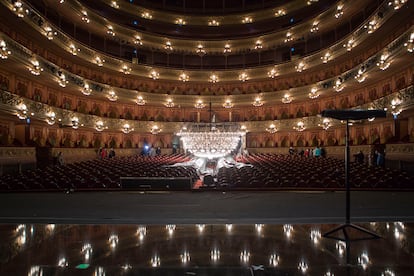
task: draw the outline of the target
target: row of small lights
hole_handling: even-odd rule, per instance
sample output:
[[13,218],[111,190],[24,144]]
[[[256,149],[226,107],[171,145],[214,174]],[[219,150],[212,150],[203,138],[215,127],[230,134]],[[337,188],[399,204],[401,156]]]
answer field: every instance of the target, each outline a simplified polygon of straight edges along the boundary
[[[26,225],[22,224],[16,227],[15,232],[17,234],[16,243],[19,247],[23,247],[27,243]],[[364,250],[357,258],[357,264],[365,271],[371,263],[368,253]],[[394,235],[397,240],[403,241],[404,237],[405,225],[401,222],[394,222]],[[81,255],[83,255],[85,262],[89,262],[93,254],[93,249],[91,243],[85,243],[81,249]],[[314,246],[318,245],[321,239],[321,234],[319,229],[311,229],[310,234],[310,239]],[[119,243],[119,236],[112,233],[108,239],[108,243],[111,250],[115,251]],[[273,267],[279,266],[281,260],[279,255],[275,251],[269,255],[269,265]],[[339,256],[344,257],[346,250],[346,245],[344,241],[337,241],[335,247]],[[251,254],[247,249],[240,251],[240,261],[245,264],[249,263]],[[147,228],[144,226],[139,226],[136,232],[139,241],[142,242],[147,234]],[[283,231],[287,239],[291,239],[294,230],[292,225],[286,223],[283,227]],[[298,263],[298,270],[303,273],[307,272],[309,268],[308,262],[303,257]],[[220,259],[220,250],[214,247],[210,252],[210,260],[217,263]],[[150,267],[161,267],[161,260],[160,255],[156,254],[151,257],[150,262]],[[180,257],[182,264],[187,265],[191,260],[190,252],[184,250]],[[62,256],[59,258],[57,266],[63,268],[68,267],[69,264],[66,258]],[[46,234],[51,235],[55,232],[55,224],[49,224],[45,226]],[[32,266],[28,275],[39,275],[41,268],[37,266]],[[166,225],[165,229],[171,237],[176,229],[176,225]],[[387,268],[380,275],[387,276],[394,276],[395,274],[391,269]],[[256,224],[255,227],[258,234],[262,232],[264,224]],[[197,224],[196,226],[200,234],[204,231],[205,224]],[[132,269],[131,264],[126,264],[121,267],[124,270]],[[227,223],[226,230],[231,233],[233,225]],[[323,275],[330,276],[335,275],[329,270]],[[390,223],[386,223],[386,229],[390,230]],[[33,225],[30,229],[32,237],[34,233]],[[264,266],[258,266],[255,268],[263,270]],[[99,267],[97,269],[104,273],[103,268]],[[375,226],[376,223],[370,223]]]
[[[379,25],[380,17],[376,16],[365,26],[369,34],[377,29]],[[338,19],[338,18],[342,17],[343,13],[344,5],[338,3],[334,17]],[[390,1],[388,5],[393,5],[396,10],[400,8],[405,4],[406,0],[402,0],[398,1]],[[314,21],[311,26],[310,31],[311,33],[315,33],[319,31],[319,21]],[[196,53],[201,56],[205,55],[206,51],[203,45],[199,44],[196,48]],[[287,31],[284,41],[286,43],[293,41],[294,37],[291,31]],[[164,48],[167,52],[173,52],[173,47],[171,41],[166,41]],[[253,49],[258,50],[262,49],[263,47],[262,41],[260,39],[255,41]],[[108,35],[115,36],[116,34],[112,25],[107,25],[106,27]],[[89,24],[90,20],[87,15],[87,11],[81,11],[82,16],[81,20]],[[142,38],[137,34],[134,38],[134,44],[138,45],[142,45]],[[252,17],[247,16],[242,18],[242,23],[252,23],[253,21]],[[208,22],[208,26],[219,26],[220,22],[215,19]],[[182,18],[177,18],[175,21],[176,24],[181,25],[186,25],[186,21]],[[223,52],[225,54],[231,53],[231,49],[229,44],[225,44]],[[275,12],[275,16],[282,16],[286,15],[286,11],[282,9]],[[142,13],[142,17],[148,19],[152,19],[152,15],[147,12]],[[48,37],[52,37],[50,38],[53,39],[53,31],[48,27],[46,28],[50,29],[46,31]],[[15,2],[15,6],[19,3],[20,7],[22,5],[20,1]]]
[[[368,33],[372,33],[378,26],[379,19],[375,18],[364,27],[368,30]],[[388,55],[384,53],[381,58],[381,64],[377,65],[383,70],[387,69],[390,63],[387,59]],[[45,35],[51,40],[57,33],[49,27],[45,27]],[[350,52],[355,45],[355,41],[352,37],[343,46]],[[414,32],[405,45],[410,53],[413,51],[413,41]],[[302,61],[295,66],[295,70],[298,72],[303,72],[306,68],[306,64]],[[69,45],[69,50],[73,55],[77,55],[80,50],[73,43]],[[322,63],[327,63],[331,58],[332,54],[328,51],[321,57]],[[190,77],[183,71],[179,76],[179,80],[184,82],[189,81]],[[131,74],[132,69],[126,65],[122,65],[120,71],[126,74]],[[105,60],[98,56],[96,56],[93,61],[99,66],[103,66]],[[160,74],[154,70],[149,73],[149,77],[155,80],[160,78]],[[197,47],[196,52],[203,56],[206,52],[203,45],[199,44]],[[219,78],[215,73],[209,76],[209,82],[215,83],[219,82]],[[242,72],[239,76],[239,81],[247,81],[249,77],[246,72]],[[398,10],[406,1],[396,1],[388,4],[394,5]],[[269,78],[274,78],[278,75],[277,70],[273,69],[268,72]],[[341,79],[338,79],[334,89],[339,92],[343,89],[342,84],[337,82]],[[292,32],[287,32],[285,42],[290,42],[293,38]],[[167,41],[164,48],[170,52],[173,48],[171,42]],[[230,53],[231,49],[229,44],[226,44],[224,48],[224,53]],[[262,48],[262,41],[256,41],[255,49],[259,49]],[[134,42],[136,44],[142,45],[141,37],[137,36]],[[111,35],[115,35],[112,26],[108,26],[108,33]],[[364,77],[356,76],[356,78],[360,83],[365,79]],[[22,3],[18,1],[14,3],[17,6],[22,7]],[[343,5],[338,5],[338,11],[343,10]],[[317,29],[317,24],[313,24],[313,32]],[[7,52],[0,56],[8,56]],[[39,74],[40,72],[33,70]],[[4,47],[0,44],[2,48]]]

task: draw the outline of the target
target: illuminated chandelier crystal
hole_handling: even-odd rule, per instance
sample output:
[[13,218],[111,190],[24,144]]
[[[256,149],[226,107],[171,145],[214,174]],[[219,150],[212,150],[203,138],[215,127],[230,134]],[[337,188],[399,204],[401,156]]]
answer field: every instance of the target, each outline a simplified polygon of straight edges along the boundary
[[4,40],[0,40],[0,55],[1,59],[7,59],[8,57],[11,53],[10,49],[9,51],[8,49],[5,41]]
[[183,143],[184,150],[189,152],[198,157],[215,158],[223,157],[229,154],[238,147],[242,136],[244,136],[246,132],[241,130],[237,125],[216,125],[213,118],[213,122],[209,124],[204,124],[195,126],[191,129],[184,128],[179,132],[177,134]]

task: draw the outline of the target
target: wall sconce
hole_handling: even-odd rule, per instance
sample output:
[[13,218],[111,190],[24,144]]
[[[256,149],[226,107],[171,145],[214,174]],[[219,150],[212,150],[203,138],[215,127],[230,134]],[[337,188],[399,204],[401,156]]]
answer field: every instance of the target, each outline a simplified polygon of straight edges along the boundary
[[181,26],[186,25],[186,21],[182,18],[178,18],[174,21],[176,22],[174,23]]
[[343,5],[338,5],[335,13],[334,16],[336,19],[340,18],[343,14]]
[[254,22],[253,21],[253,19],[251,17],[247,16],[242,19],[242,23],[246,24]]
[[278,74],[275,68],[273,68],[268,72],[268,76],[271,78],[275,78]]
[[233,105],[230,99],[227,99],[223,105],[224,108],[232,108],[233,106]]
[[79,127],[79,119],[77,117],[73,117],[71,121],[72,123],[72,128],[74,129],[78,129]]
[[53,112],[51,112],[47,113],[46,117],[47,115],[46,121],[49,125],[53,125],[56,121],[56,116],[55,112],[51,111]]
[[268,128],[266,128],[266,131],[272,134],[277,132],[278,130],[274,124],[270,124]]
[[316,87],[313,87],[311,90],[311,91],[308,95],[310,99],[315,99],[319,97],[320,95],[320,94],[316,92],[318,91]]
[[137,105],[145,105],[146,103],[146,102],[143,98],[142,96],[137,96],[137,97],[136,101]]
[[292,41],[293,39],[292,33],[291,32],[287,32],[286,35],[284,42],[286,43]]
[[209,82],[216,83],[220,80],[219,79],[217,75],[213,74],[211,76],[210,74],[209,81]]
[[366,78],[365,70],[366,72],[366,70],[364,65],[362,66],[361,66],[354,78],[360,83],[362,83]]
[[214,19],[208,21],[208,26],[219,26],[220,24],[220,22]]
[[23,18],[25,15],[26,14],[28,15],[29,14],[29,10],[28,9],[24,9],[23,4],[21,1],[15,1],[13,5],[13,11],[15,12],[18,17]]
[[324,56],[321,57],[322,62],[325,64],[329,61],[331,56],[330,52],[326,52]]
[[120,71],[126,75],[130,74],[131,72],[131,68],[126,65],[123,65],[121,69],[122,70]]
[[126,134],[127,134],[134,130],[133,127],[132,129],[128,123],[125,123],[122,128],[122,132]]
[[201,109],[205,107],[205,104],[201,101],[203,100],[198,100],[195,105],[196,108]]
[[143,44],[140,36],[139,35],[135,35],[134,37],[134,41],[133,41],[135,45],[137,45],[141,46]]
[[143,12],[142,14],[141,12],[141,17],[147,19],[152,19],[152,15],[148,12]]
[[88,24],[89,22],[90,24],[90,19],[88,17],[87,11],[83,10],[80,12],[82,13],[81,20]]
[[82,93],[83,94],[87,96],[88,96],[90,95],[92,90],[89,85],[90,84],[85,83],[84,86],[81,91]]
[[404,44],[405,47],[407,47],[407,51],[411,53],[414,52],[414,32],[412,33],[411,33],[409,38],[407,42],[405,43]]
[[315,33],[319,31],[319,22],[315,22],[317,21],[313,22],[313,23],[310,30],[311,33]]
[[282,102],[286,104],[290,103],[292,102],[292,98],[289,96],[291,95],[285,94],[283,98],[282,97]]
[[293,129],[294,129],[301,132],[302,130],[303,132],[306,128],[303,121],[299,121],[296,126],[293,127]]
[[106,33],[111,36],[115,36],[115,33],[112,26],[110,24],[109,26],[108,24]]
[[179,76],[179,80],[183,82],[185,82],[189,81],[189,76],[184,72],[182,72]]
[[396,10],[397,10],[401,8],[408,0],[392,0],[394,1],[389,1],[388,4],[389,6],[393,6],[395,11]]
[[52,31],[54,30],[50,27],[48,26],[44,28],[45,32],[45,36],[46,36],[48,40],[53,40],[54,36],[57,36],[57,32],[56,31]]
[[151,129],[151,133],[155,135],[159,134],[162,130],[163,129],[161,129],[156,125],[154,125]]
[[40,75],[40,74],[43,70],[43,69],[40,65],[39,61],[35,60],[32,60],[31,62],[32,66],[28,68],[31,73],[32,74],[36,76]]
[[247,74],[248,73],[242,72],[239,76],[239,80],[243,82],[247,81],[249,78]]
[[60,86],[64,88],[68,82],[66,79],[66,76],[64,75],[65,74],[59,71],[58,73],[59,75],[58,83],[59,85]]
[[276,11],[274,15],[277,17],[283,16],[286,15],[286,11],[282,9],[278,9],[280,10]]
[[323,123],[321,123],[317,125],[321,127],[325,130],[329,129],[332,125],[330,120],[328,118],[324,118],[322,122]]
[[339,92],[343,90],[344,89],[343,80],[341,77],[337,77],[339,78],[335,81],[335,83],[333,87],[337,93],[338,92]]
[[378,61],[377,64],[377,66],[382,70],[384,71],[385,70],[389,68],[391,62],[387,61],[387,60],[389,56],[388,52],[385,52],[381,55],[379,63]]
[[119,5],[118,5],[117,1],[111,1],[111,7],[116,8],[114,9],[119,9]]
[[104,127],[104,125],[103,121],[100,120],[95,123],[95,128],[96,130],[101,132],[102,131],[106,128],[108,127]]
[[252,102],[253,106],[258,107],[262,106],[264,103],[262,102],[260,97],[256,97],[253,103]]
[[1,59],[7,59],[8,57],[11,53],[10,49],[9,51],[8,49],[5,41],[4,40],[0,40],[0,55]]
[[165,44],[164,48],[166,51],[168,53],[173,51],[173,49],[172,45],[170,41],[167,41]]
[[204,56],[206,53],[206,52],[203,45],[202,44],[198,44],[200,45],[197,45],[196,52],[200,57]]
[[343,44],[343,47],[347,49],[347,51],[351,51],[355,46],[355,42],[353,38],[352,38],[348,40],[346,44]]
[[105,60],[98,56],[96,56],[94,60],[96,64],[100,67],[104,65],[103,64],[105,63]]
[[107,98],[111,101],[117,101],[118,97],[115,92],[115,91],[112,90],[108,92],[108,94]]
[[172,99],[170,98],[168,98],[166,103],[164,105],[169,108],[175,107],[173,106],[175,105]]
[[225,44],[223,52],[224,54],[228,54],[231,53],[232,49],[231,51],[231,46],[229,44]]
[[22,120],[27,118],[28,111],[27,107],[24,103],[20,103],[22,104],[17,105],[17,114],[16,114],[19,119],[23,119]]
[[302,62],[301,62],[296,66],[295,67],[295,68],[297,72],[301,72],[305,70],[305,64]]
[[72,55],[76,56],[79,51],[80,53],[80,49],[79,48],[75,48],[77,47],[73,44],[70,44],[69,47],[69,51],[70,51]]
[[257,40],[255,44],[255,47],[253,47],[257,50],[259,50],[263,48],[262,41],[261,40]]
[[159,77],[160,76],[158,72],[154,70],[152,70],[149,75],[149,77],[153,79],[153,80],[157,80]]
[[396,118],[397,120],[398,115],[402,112],[402,108],[400,106],[402,102],[400,99],[396,98],[396,99],[391,100],[391,112],[395,120]]

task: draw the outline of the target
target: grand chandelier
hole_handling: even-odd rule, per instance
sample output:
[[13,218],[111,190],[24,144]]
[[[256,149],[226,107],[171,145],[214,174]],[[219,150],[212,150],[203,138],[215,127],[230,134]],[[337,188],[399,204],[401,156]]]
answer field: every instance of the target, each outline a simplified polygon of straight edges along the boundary
[[241,139],[245,134],[238,125],[232,124],[212,124],[204,123],[194,125],[190,128],[184,128],[176,134],[180,136],[184,150],[189,152],[195,156],[212,159],[226,156],[236,149],[240,144]]

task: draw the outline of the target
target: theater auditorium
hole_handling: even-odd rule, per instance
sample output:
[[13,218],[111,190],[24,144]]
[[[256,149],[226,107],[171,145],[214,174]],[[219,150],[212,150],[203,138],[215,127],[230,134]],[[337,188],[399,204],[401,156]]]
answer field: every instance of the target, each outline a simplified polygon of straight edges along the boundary
[[[6,253],[0,258],[0,275],[18,269],[18,263],[26,262],[20,273],[31,275],[140,275],[408,275],[413,271],[414,211],[414,90],[414,2],[407,0],[290,0],[121,0],[0,0],[0,232],[4,234],[0,241]],[[91,240],[105,237],[113,253],[93,252],[94,244],[85,243],[79,250],[84,259],[79,261],[68,252],[65,259],[52,252],[37,257],[33,246],[52,247],[51,239],[72,245],[83,241],[83,232]],[[133,242],[141,251],[133,253],[121,238],[136,231],[138,242]],[[391,243],[395,254],[399,260],[383,252]],[[306,249],[298,246],[310,237],[313,243]],[[369,259],[367,247],[378,254]],[[185,240],[187,249],[175,251]],[[122,263],[125,255],[130,256],[129,263]],[[356,240],[363,240],[363,245],[354,246]],[[305,251],[313,251],[307,257],[300,255]],[[147,234],[154,236],[144,245]],[[205,246],[207,258],[200,257]],[[317,249],[320,240],[326,247]],[[290,239],[293,232],[298,240]]]

